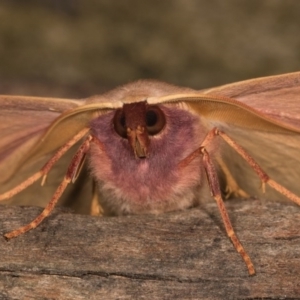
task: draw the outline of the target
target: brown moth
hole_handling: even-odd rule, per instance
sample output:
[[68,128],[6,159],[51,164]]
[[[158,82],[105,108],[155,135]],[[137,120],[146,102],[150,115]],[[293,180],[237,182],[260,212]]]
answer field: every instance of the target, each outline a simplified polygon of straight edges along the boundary
[[[67,203],[69,198],[75,199],[77,212],[110,215],[157,213],[184,209],[195,206],[205,199],[215,198],[228,235],[245,262],[250,275],[255,273],[252,262],[235,234],[223,202],[221,190],[226,190],[225,197],[234,196],[244,197],[259,193],[259,182],[270,187],[265,191],[276,199],[287,198],[300,205],[300,185],[294,183],[300,180],[299,148],[300,136],[300,72],[255,79],[200,91],[179,87],[156,81],[143,80],[124,85],[104,94],[80,100],[11,96],[0,96],[0,193],[0,200],[12,199],[9,203],[45,206],[43,212],[29,224],[4,235],[9,240],[35,227],[50,214],[56,202]],[[37,195],[33,191],[38,179],[42,179],[43,191]],[[66,190],[67,185],[76,180],[76,184]],[[50,188],[57,185],[56,191]]]

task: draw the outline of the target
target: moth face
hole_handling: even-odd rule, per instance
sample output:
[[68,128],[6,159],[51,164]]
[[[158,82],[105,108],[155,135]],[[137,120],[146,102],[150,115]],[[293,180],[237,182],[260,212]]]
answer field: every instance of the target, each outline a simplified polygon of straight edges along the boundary
[[199,187],[202,181],[201,166],[200,158],[194,160],[184,168],[179,168],[179,163],[192,152],[199,147],[205,134],[201,129],[198,118],[188,111],[173,105],[148,105],[145,101],[128,104],[124,104],[123,108],[100,116],[92,121],[91,126],[92,134],[95,140],[91,147],[89,162],[91,171],[99,186],[102,207],[113,214],[140,213],[154,213],[184,208],[194,205],[198,197]]
[[151,141],[149,137],[157,135],[163,130],[166,124],[165,114],[159,107],[154,105],[150,106],[145,102],[139,102],[137,103],[129,104],[125,104],[123,108],[116,111],[113,120],[113,124],[115,132],[121,137],[127,139],[130,146],[131,146],[132,150],[137,158],[145,158],[149,156],[148,149]]

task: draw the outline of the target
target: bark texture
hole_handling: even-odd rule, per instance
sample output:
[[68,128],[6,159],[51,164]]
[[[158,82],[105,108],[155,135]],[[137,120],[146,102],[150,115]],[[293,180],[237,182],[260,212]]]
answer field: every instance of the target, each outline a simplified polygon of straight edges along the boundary
[[[58,209],[36,229],[10,241],[0,238],[0,299],[202,299],[255,299],[260,298],[277,299],[281,298],[300,299],[300,208],[292,204],[288,205],[274,202],[262,202],[256,199],[231,201],[226,203],[234,227],[240,239],[254,263],[257,274],[252,277],[248,276],[245,265],[227,237],[215,203],[206,204],[199,208],[156,216],[136,216],[101,218],[78,215]],[[26,207],[10,207],[2,206],[1,211],[1,234],[9,231],[30,221],[40,212],[40,208]]]

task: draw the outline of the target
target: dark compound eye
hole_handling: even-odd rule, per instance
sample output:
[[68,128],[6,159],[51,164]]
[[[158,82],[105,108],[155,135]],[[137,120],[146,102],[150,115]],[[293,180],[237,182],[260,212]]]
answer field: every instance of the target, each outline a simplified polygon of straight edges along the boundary
[[146,116],[146,122],[147,130],[149,135],[155,135],[159,133],[164,127],[166,122],[165,120],[165,116],[162,110],[157,106],[151,106],[147,109]]
[[124,138],[127,138],[127,135],[125,123],[125,117],[124,113],[122,109],[118,109],[115,114],[113,121],[114,128],[117,134]]
[[[149,106],[146,111],[145,120],[147,131],[149,135],[155,135],[159,133],[164,127],[166,122],[164,113],[163,112],[158,106]],[[117,134],[123,138],[127,138],[127,133],[125,115],[123,110],[122,109],[118,109],[115,114],[113,120],[113,125],[115,130]]]

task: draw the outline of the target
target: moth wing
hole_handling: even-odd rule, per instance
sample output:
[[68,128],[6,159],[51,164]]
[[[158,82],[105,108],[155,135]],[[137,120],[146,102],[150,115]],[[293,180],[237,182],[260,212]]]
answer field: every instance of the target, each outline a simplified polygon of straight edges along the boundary
[[[300,145],[300,72],[261,78],[260,78],[227,85],[204,91],[204,94],[212,96],[230,98],[248,106],[258,112],[255,117],[245,111],[243,107],[239,109],[228,119],[222,121],[222,116],[218,125],[213,122],[209,122],[212,127],[216,125],[224,131],[247,151],[259,164],[267,173],[271,178],[298,195],[300,195],[300,159],[299,155]],[[268,187],[265,195],[263,194],[260,181],[254,172],[244,160],[230,147],[223,142],[220,153],[220,158],[227,167],[240,188],[249,194],[276,199],[284,199],[284,197]],[[234,188],[229,187],[229,189],[234,190]],[[209,114],[205,117],[210,118]]]
[[[16,96],[0,96],[0,131],[1,135],[0,144],[0,194],[12,188],[40,169],[54,150],[55,149],[48,149],[49,154],[43,153],[32,160],[29,154],[32,148],[36,145],[52,123],[63,114],[81,106],[85,103],[80,100],[49,98]],[[36,183],[6,202],[21,205],[32,205],[45,206],[50,199],[63,175],[74,151],[70,150],[57,164],[51,172],[47,182],[44,187],[40,187],[40,182]],[[59,137],[53,141],[56,142],[55,148],[61,146],[60,142],[56,141],[61,139]],[[72,190],[67,193],[72,195]],[[82,183],[81,186],[87,186]],[[68,200],[61,200],[64,202]]]
[[293,126],[300,127],[300,72],[290,73],[281,75],[258,78],[235,83],[229,84],[214,88],[200,91],[207,95],[211,95],[225,97],[235,99],[249,106],[279,122],[289,124]]

